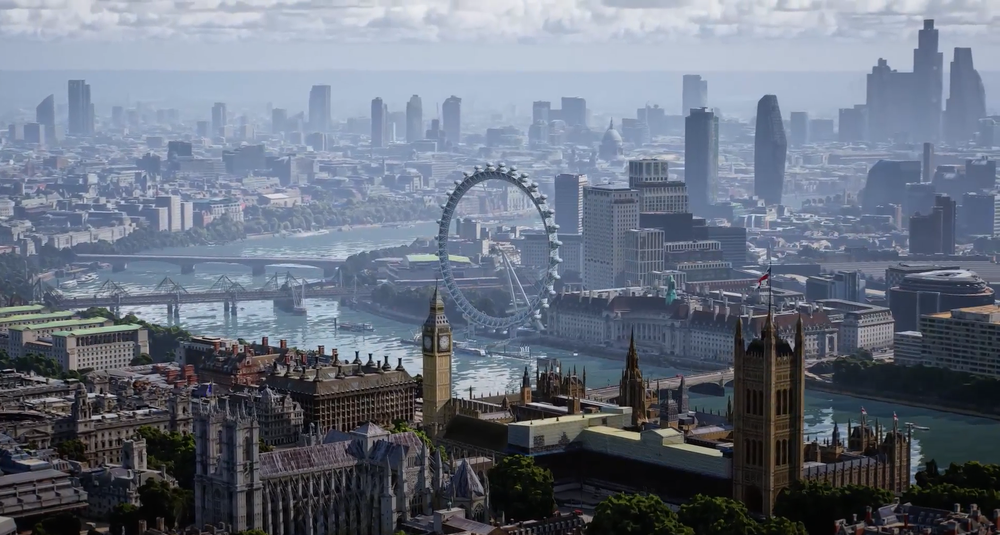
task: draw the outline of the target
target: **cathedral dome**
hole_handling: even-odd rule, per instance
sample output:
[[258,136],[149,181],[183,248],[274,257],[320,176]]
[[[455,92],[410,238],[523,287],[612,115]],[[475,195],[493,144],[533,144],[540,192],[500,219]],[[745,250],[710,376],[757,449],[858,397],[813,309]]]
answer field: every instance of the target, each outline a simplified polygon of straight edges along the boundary
[[613,118],[610,123],[608,128],[605,133],[602,140],[602,145],[615,144],[620,147],[623,143],[622,137],[619,132],[614,128]]
[[598,153],[601,160],[608,161],[614,161],[622,158],[624,154],[623,149],[623,141],[621,135],[614,127],[612,119],[605,133],[600,145]]

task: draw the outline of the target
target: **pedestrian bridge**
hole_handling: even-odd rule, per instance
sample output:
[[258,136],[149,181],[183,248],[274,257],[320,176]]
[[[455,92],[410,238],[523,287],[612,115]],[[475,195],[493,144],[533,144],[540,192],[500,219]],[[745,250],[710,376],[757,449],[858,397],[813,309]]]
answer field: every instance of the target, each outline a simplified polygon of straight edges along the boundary
[[140,254],[134,254],[105,255],[99,254],[80,254],[76,255],[77,260],[85,262],[103,262],[111,264],[114,272],[120,272],[126,270],[129,262],[161,262],[180,266],[182,274],[194,273],[195,265],[208,263],[241,265],[250,267],[254,275],[265,275],[267,266],[282,265],[300,265],[314,267],[323,270],[324,276],[328,278],[336,275],[337,269],[345,264],[345,259],[310,257],[236,257],[216,256]]

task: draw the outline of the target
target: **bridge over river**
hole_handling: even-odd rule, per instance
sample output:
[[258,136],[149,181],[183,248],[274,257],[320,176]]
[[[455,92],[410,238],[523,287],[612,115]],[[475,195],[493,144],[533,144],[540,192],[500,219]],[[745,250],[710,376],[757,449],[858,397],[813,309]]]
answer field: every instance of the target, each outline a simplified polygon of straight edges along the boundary
[[180,265],[182,274],[193,273],[197,264],[211,263],[236,264],[250,267],[254,275],[265,275],[267,266],[282,265],[300,265],[314,267],[323,270],[324,278],[330,278],[336,275],[337,269],[345,263],[345,259],[309,257],[243,257],[142,254],[118,254],[120,255],[82,254],[76,255],[76,260],[84,262],[99,262],[110,263],[114,272],[120,272],[126,270],[129,262],[159,262]]
[[[725,385],[729,384],[734,378],[733,369],[728,370],[708,372],[684,376],[685,385],[689,388],[693,386],[710,383],[717,384],[721,382]],[[617,399],[619,395],[619,385],[588,389],[587,397],[596,401],[609,402]],[[681,378],[677,376],[664,378],[649,379],[650,388],[657,388],[661,390],[679,388]]]

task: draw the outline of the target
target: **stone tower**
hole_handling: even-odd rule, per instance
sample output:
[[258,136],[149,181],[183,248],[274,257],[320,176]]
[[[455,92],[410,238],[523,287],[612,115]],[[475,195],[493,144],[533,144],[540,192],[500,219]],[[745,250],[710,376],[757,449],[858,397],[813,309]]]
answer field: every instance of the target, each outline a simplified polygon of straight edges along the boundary
[[630,344],[626,360],[626,365],[621,378],[618,402],[619,406],[632,408],[632,426],[637,428],[648,421],[648,407],[647,390],[642,378],[637,352],[634,341],[634,331],[630,338]]
[[734,347],[734,393],[733,422],[734,427],[733,498],[742,502],[752,511],[769,515],[780,492],[801,477],[804,459],[804,339],[801,316],[797,322],[794,348],[786,341],[778,337],[772,316],[769,312],[759,338],[745,345],[741,322],[737,322]]
[[139,471],[143,471],[147,470],[147,448],[146,441],[137,435],[134,439],[125,439],[122,444],[122,454],[121,464],[122,468]]
[[228,403],[224,410],[214,403],[209,402],[199,407],[194,419],[194,428],[196,449],[195,504],[195,525],[202,526],[207,524],[230,523],[232,532],[263,528],[263,484],[260,477],[260,456],[259,449],[260,431],[256,416],[246,412],[242,404],[232,408]]
[[428,435],[433,438],[442,430],[444,425],[442,409],[451,397],[452,380],[451,376],[452,336],[451,328],[445,313],[444,304],[436,287],[430,302],[429,314],[422,327],[423,381],[423,426]]

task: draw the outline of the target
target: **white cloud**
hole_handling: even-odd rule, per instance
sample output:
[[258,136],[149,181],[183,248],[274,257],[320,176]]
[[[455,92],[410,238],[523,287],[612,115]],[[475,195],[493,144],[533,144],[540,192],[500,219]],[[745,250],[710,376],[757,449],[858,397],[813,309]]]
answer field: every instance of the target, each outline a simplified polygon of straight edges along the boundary
[[991,37],[1000,34],[1000,0],[173,0],[0,0],[0,37],[82,41],[126,41],[159,38],[196,41],[313,41],[356,42],[476,42],[571,43],[617,41],[653,43],[676,39],[833,37],[854,40],[910,39],[924,17],[936,18],[938,26],[953,34]]

